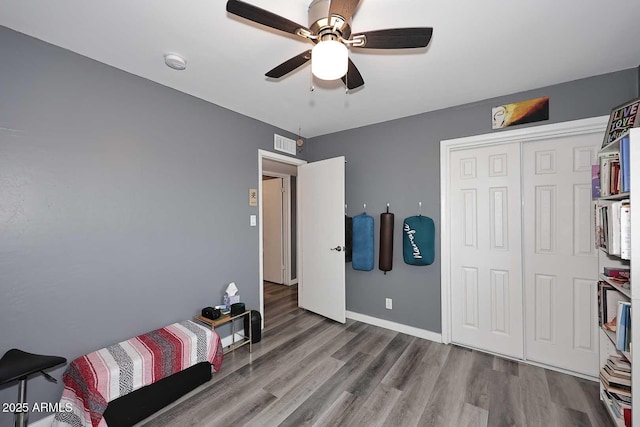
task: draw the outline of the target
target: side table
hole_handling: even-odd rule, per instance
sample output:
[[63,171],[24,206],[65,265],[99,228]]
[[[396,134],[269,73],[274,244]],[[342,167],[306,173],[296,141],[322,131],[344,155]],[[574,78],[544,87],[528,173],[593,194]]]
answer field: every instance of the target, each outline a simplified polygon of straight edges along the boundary
[[[232,337],[232,341],[231,345],[227,347],[225,353],[231,352],[247,344],[249,345],[249,352],[252,352],[251,321],[251,310],[246,310],[246,311],[233,317],[229,314],[222,315],[220,318],[213,320],[197,314],[194,319],[208,326],[213,330],[219,326],[231,322]],[[249,331],[244,331],[241,341],[236,342],[236,334],[235,321],[248,316]]]

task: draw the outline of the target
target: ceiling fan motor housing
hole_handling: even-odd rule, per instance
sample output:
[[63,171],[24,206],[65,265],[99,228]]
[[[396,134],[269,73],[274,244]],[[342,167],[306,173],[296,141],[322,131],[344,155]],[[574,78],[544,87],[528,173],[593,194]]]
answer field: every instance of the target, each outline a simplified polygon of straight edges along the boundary
[[345,21],[344,18],[338,15],[333,15],[329,17],[329,12],[331,0],[313,0],[308,9],[309,28],[313,34],[317,34],[320,39],[324,39],[325,35],[333,34],[343,38],[344,39],[349,39],[351,32],[351,28],[348,22]]

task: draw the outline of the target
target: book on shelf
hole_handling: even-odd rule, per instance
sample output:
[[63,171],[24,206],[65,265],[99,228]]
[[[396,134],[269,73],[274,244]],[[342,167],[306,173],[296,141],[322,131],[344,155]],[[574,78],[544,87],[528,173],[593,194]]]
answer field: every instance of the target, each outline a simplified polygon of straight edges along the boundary
[[612,368],[609,364],[604,364],[606,365],[602,368],[604,371],[610,378],[614,378],[618,383],[626,385],[631,386],[631,373],[629,372],[618,371]]
[[611,366],[616,370],[622,372],[626,372],[631,373],[631,363],[625,358],[621,356],[615,355],[610,355],[608,358],[607,363]]
[[612,278],[608,278],[608,281],[613,284],[617,285],[622,288],[625,289],[630,289],[630,284],[629,279],[618,277],[614,277]]
[[630,279],[630,268],[624,267],[603,267],[603,273],[605,277],[612,278],[617,278]]
[[599,164],[600,168],[600,197],[606,197],[610,195],[610,184],[611,166],[611,162],[617,157],[617,153],[608,152],[601,156]]
[[624,418],[628,417],[629,421],[625,420],[625,426],[630,426],[630,422],[631,400],[629,397],[616,395],[618,394],[610,392],[605,389],[605,394],[610,402],[610,406],[614,413],[618,418]]
[[631,397],[631,387],[623,385],[616,384],[615,382],[610,382],[606,379],[601,370],[600,376],[599,376],[605,389],[610,393],[614,393],[621,396]]
[[598,209],[597,218],[599,222],[598,225],[599,233],[600,231],[599,247],[605,250],[608,250],[609,232],[609,221],[608,208],[610,204],[609,202],[601,202],[597,205]]
[[609,206],[609,232],[608,236],[609,240],[608,245],[608,251],[610,255],[620,256],[621,242],[620,215],[621,205],[621,201],[614,201]]
[[620,302],[628,302],[628,298],[613,287],[613,286],[606,282],[600,281],[598,284],[599,314],[600,326],[609,331],[616,332],[619,322],[618,311]]
[[607,393],[607,396],[611,402],[615,406],[618,413],[623,413],[625,409],[631,409],[631,403],[623,400],[616,397],[617,395],[614,393]]
[[594,227],[594,240],[596,249],[599,248],[604,248],[604,232],[602,224],[603,224],[602,213],[602,209],[599,203],[595,203],[594,206],[594,218],[595,222]]
[[626,301],[620,301],[618,304],[617,318],[616,339],[616,348],[619,350],[628,352],[630,349],[630,343],[631,335],[630,330],[631,324],[630,313],[631,303]]
[[630,396],[624,396],[611,392],[607,392],[607,393],[611,399],[612,398],[625,405],[631,406],[631,402],[632,400]]
[[610,171],[609,194],[611,195],[615,195],[620,193],[620,165],[619,160],[615,159],[610,162]]
[[630,138],[628,134],[621,139],[620,144],[620,156],[621,178],[621,191],[626,193],[630,191],[630,155],[629,150]]
[[632,409],[630,408],[624,408],[624,414],[623,416],[625,427],[631,427],[632,425]]
[[608,385],[613,388],[618,388],[624,390],[631,391],[631,383],[630,379],[624,379],[612,376],[606,371],[604,367],[600,370],[600,376],[606,383]]
[[592,199],[596,199],[600,197],[600,166],[601,165],[597,164],[596,165],[592,165],[592,175],[591,173],[592,181]]
[[620,256],[622,259],[629,260],[631,255],[631,219],[630,204],[629,200],[622,200],[620,208]]
[[597,287],[598,309],[599,307],[598,314],[598,323],[600,327],[604,327],[604,324],[609,321],[606,315],[606,289],[613,289],[613,286],[603,281],[599,281]]

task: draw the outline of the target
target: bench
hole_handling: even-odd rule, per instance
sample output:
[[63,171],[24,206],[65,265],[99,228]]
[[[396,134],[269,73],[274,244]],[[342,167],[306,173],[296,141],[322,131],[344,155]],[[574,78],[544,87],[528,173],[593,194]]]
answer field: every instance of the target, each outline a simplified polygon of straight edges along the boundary
[[222,363],[223,353],[220,338],[216,332],[189,320],[164,327],[82,356],[71,362],[63,375],[64,389],[59,407],[66,410],[55,414],[53,426],[130,426],[150,415],[211,378],[211,371],[218,372]]

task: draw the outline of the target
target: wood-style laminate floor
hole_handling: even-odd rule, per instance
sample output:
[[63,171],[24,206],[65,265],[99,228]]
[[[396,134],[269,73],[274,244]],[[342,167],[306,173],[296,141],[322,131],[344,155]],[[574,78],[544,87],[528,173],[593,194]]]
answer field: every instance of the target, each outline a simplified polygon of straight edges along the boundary
[[350,320],[343,325],[297,308],[297,288],[265,283],[265,326],[260,343],[254,345],[252,354],[243,349],[226,355],[220,372],[213,375],[213,379],[169,407],[142,422],[140,426],[372,426],[608,426],[612,424],[598,396],[598,383],[450,345],[440,344]]

